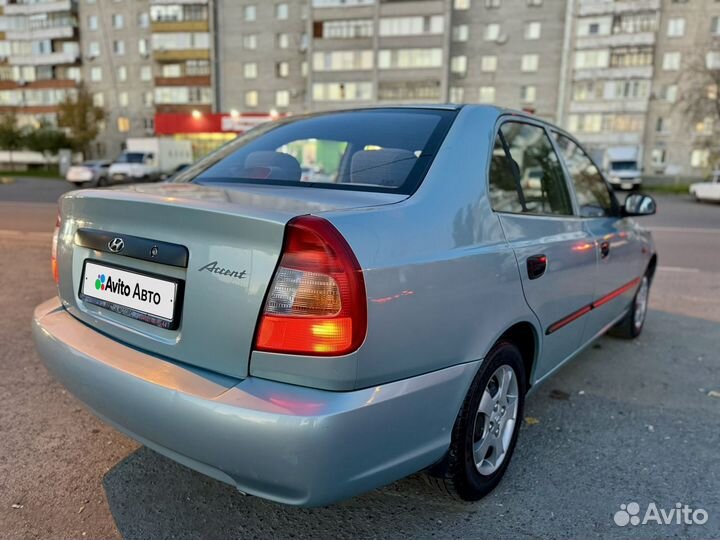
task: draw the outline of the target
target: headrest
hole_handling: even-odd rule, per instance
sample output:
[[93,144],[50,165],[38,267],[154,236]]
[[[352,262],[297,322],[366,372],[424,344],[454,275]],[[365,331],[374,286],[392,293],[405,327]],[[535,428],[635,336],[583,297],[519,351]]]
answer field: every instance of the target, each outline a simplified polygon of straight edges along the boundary
[[245,169],[243,175],[252,178],[278,180],[295,181],[299,182],[302,174],[301,167],[297,159],[290,155],[285,153],[272,151],[256,151],[249,154],[245,161]]
[[360,184],[366,184],[391,187],[399,187],[405,182],[417,159],[414,153],[408,150],[392,148],[386,148],[377,150],[365,150],[357,152],[352,156],[350,182]]

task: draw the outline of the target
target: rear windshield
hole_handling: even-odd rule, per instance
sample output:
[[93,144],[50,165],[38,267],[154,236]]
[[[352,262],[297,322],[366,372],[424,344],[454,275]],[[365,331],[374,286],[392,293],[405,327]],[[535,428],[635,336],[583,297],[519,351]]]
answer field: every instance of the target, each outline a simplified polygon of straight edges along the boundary
[[455,115],[455,111],[427,109],[376,109],[330,113],[264,124],[246,133],[181,173],[175,181],[208,184],[233,183],[282,185],[412,193],[424,176]]

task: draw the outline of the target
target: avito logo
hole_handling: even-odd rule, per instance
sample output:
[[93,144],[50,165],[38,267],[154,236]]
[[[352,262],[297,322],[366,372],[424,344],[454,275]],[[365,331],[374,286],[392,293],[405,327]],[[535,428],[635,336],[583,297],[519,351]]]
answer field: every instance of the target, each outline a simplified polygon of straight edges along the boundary
[[122,279],[113,279],[111,275],[106,276],[103,274],[99,274],[95,282],[95,286],[96,290],[107,291],[127,297],[131,297],[140,301],[152,303],[159,305],[161,301],[161,297],[159,293],[139,287],[141,286],[138,282],[133,289],[130,285],[124,283]]

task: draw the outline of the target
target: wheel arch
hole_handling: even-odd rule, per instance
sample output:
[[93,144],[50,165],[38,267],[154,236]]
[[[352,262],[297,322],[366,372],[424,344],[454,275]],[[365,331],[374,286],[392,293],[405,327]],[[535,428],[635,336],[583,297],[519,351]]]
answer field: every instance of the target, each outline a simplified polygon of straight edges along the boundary
[[650,281],[652,281],[657,267],[657,254],[653,253],[652,257],[651,257],[647,267],[647,274],[649,278]]
[[527,390],[529,390],[533,380],[533,369],[539,356],[540,346],[540,341],[539,334],[535,325],[528,321],[520,321],[515,323],[504,331],[495,342],[504,341],[509,341],[518,347],[522,356],[526,375]]

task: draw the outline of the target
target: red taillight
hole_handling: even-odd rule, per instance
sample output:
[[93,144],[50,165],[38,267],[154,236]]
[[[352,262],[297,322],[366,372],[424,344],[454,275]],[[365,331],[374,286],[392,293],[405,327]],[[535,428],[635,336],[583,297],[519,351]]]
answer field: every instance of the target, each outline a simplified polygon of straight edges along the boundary
[[61,217],[59,211],[58,213],[52,240],[51,255],[51,266],[54,282],[59,285],[59,273],[57,259],[57,246],[59,234],[61,223]]
[[263,351],[315,355],[342,355],[355,351],[364,341],[367,329],[367,303],[363,276],[358,261],[342,235],[326,219],[310,216],[294,218],[288,225],[281,259],[269,291],[259,323],[255,349]]

